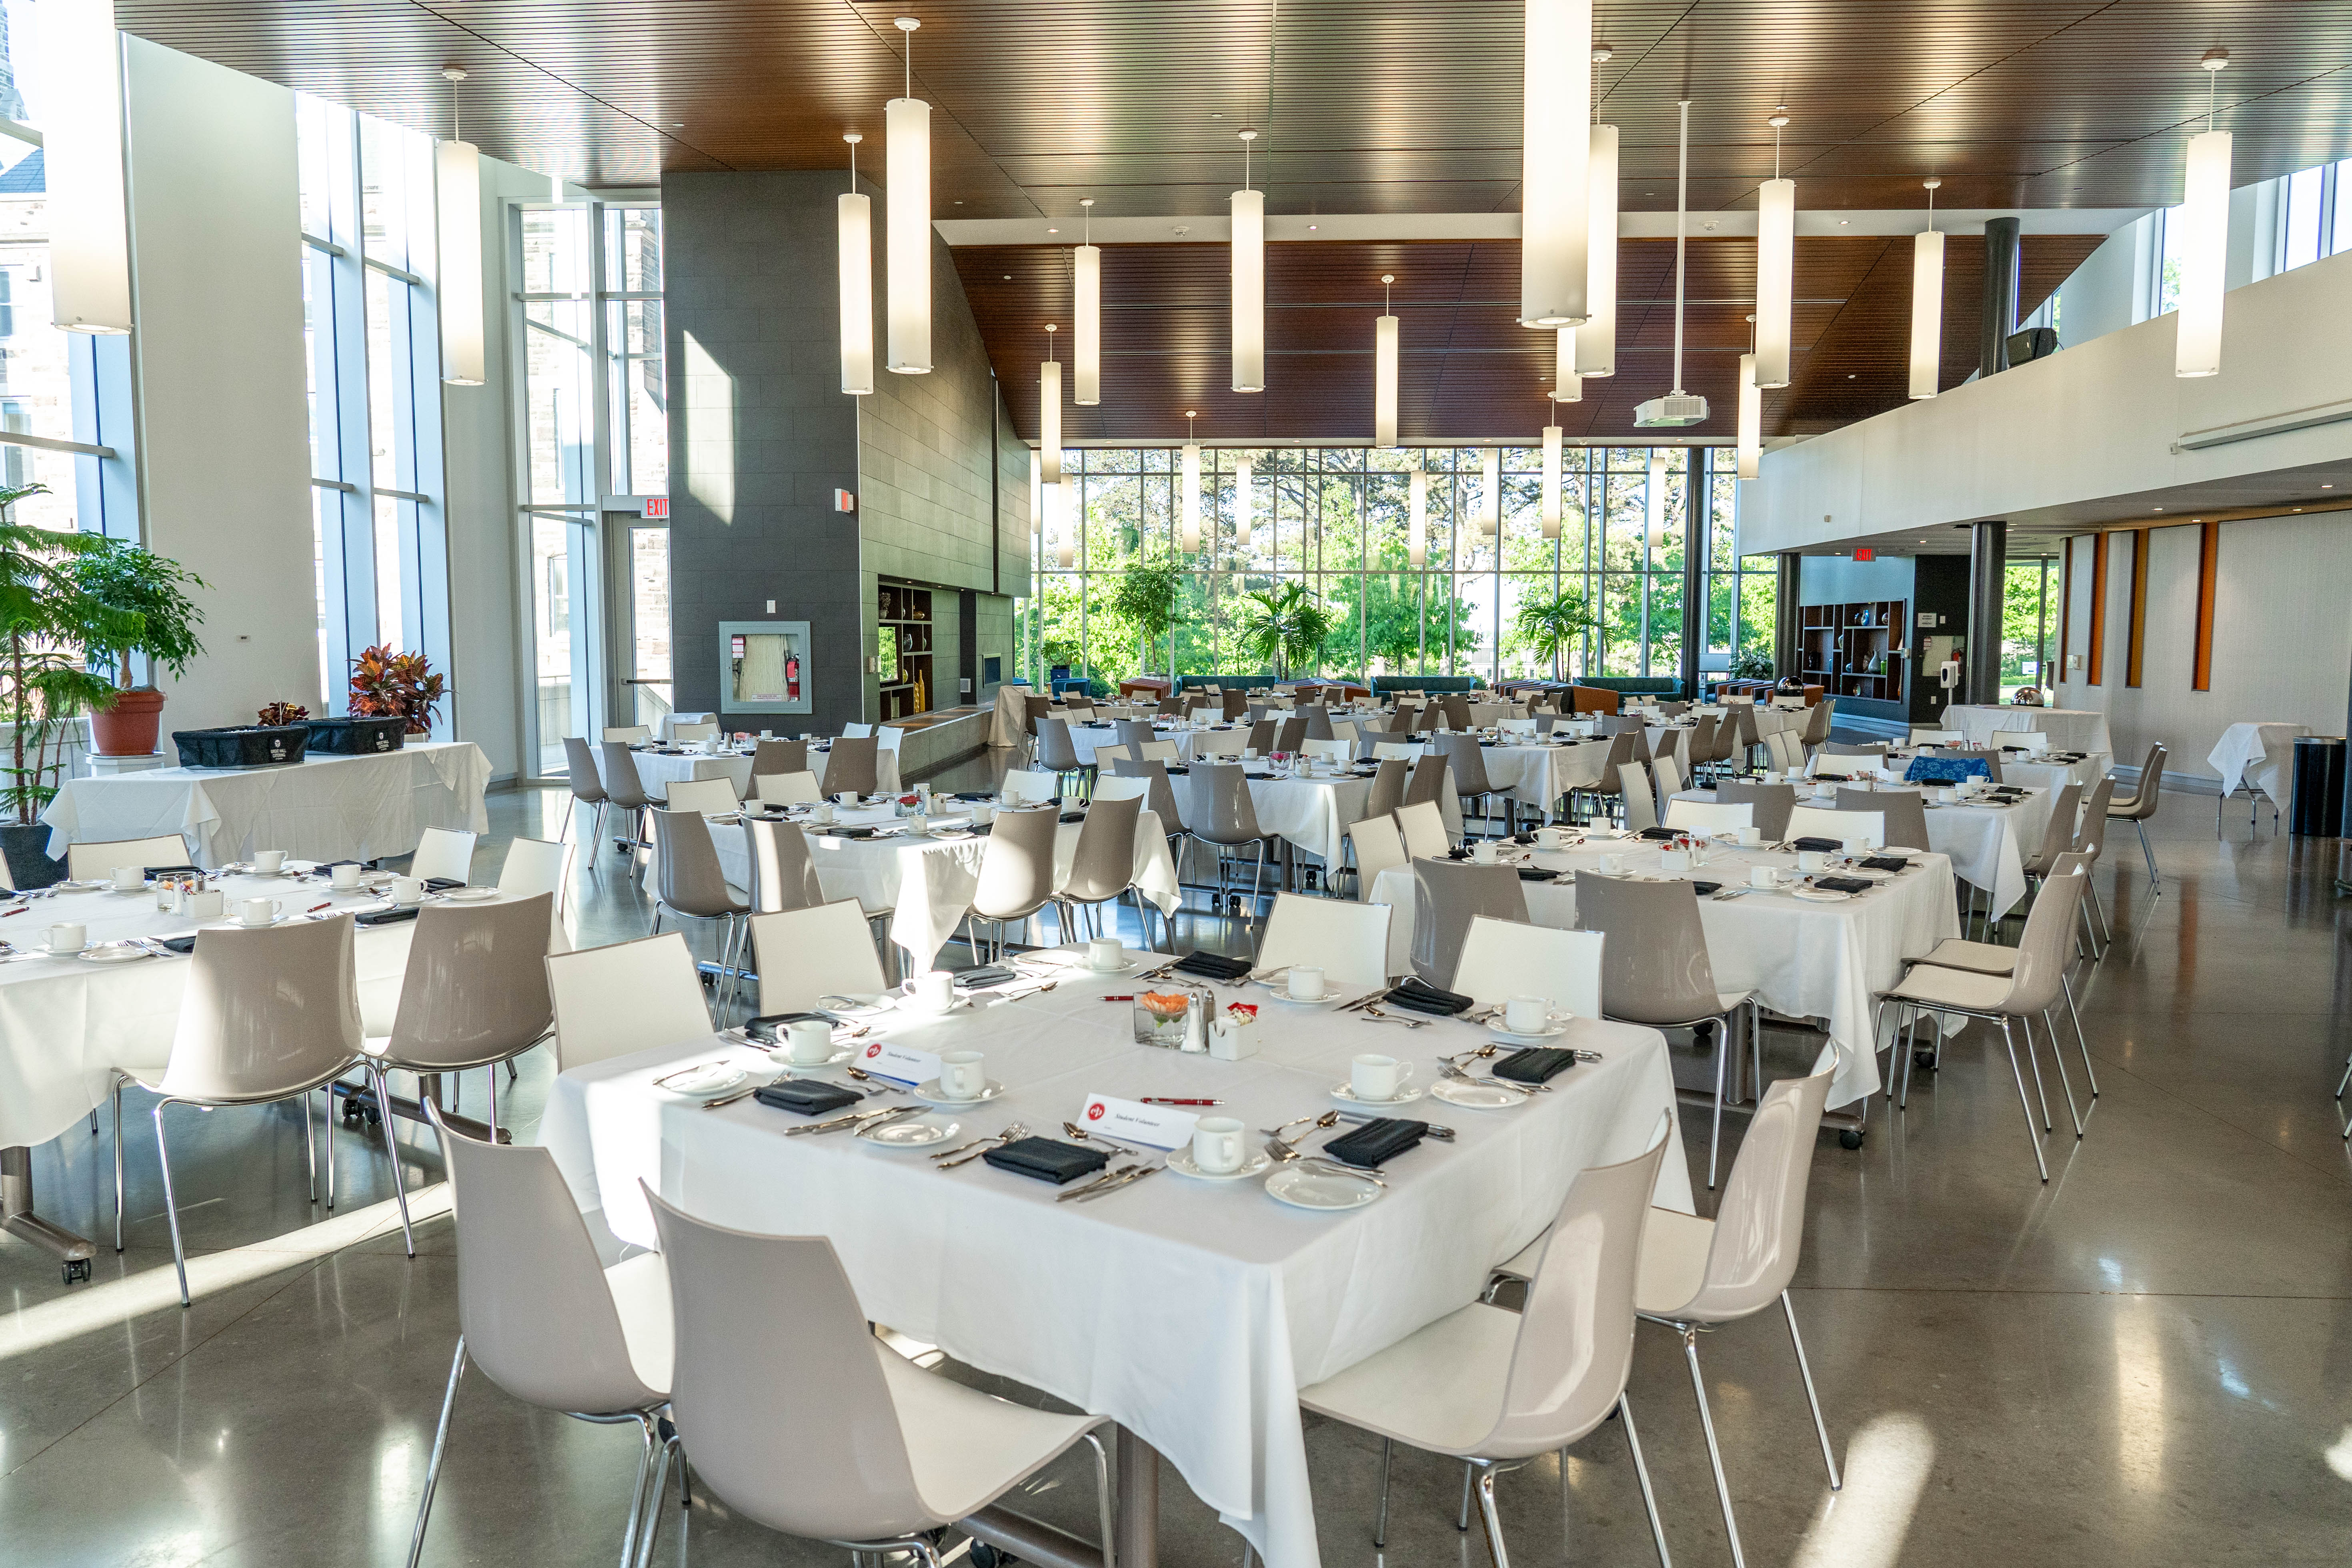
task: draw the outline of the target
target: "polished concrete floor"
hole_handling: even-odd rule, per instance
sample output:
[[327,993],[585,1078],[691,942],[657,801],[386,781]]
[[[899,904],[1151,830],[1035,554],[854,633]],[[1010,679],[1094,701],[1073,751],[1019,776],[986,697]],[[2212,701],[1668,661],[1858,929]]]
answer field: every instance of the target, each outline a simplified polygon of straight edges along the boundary
[[[1996,1035],[1964,1034],[1894,1119],[1875,1106],[1859,1152],[1824,1134],[1814,1153],[1807,1247],[1794,1293],[1847,1483],[1829,1492],[1784,1331],[1769,1313],[1706,1336],[1701,1345],[1748,1560],[1759,1565],[2338,1563],[2352,1527],[2352,1182],[2331,1092],[2352,1036],[2352,902],[2333,895],[2336,843],[2251,833],[2239,810],[2218,838],[2210,798],[2170,797],[2156,826],[2163,896],[2153,896],[2134,838],[2116,840],[2098,878],[2118,939],[2085,983],[2084,1012],[2103,1092],[2079,1143],[2061,1115],[2042,1185]],[[457,1330],[449,1222],[425,1222],[415,1261],[403,1257],[382,1149],[340,1135],[347,1196],[334,1219],[305,1200],[299,1122],[289,1110],[176,1113],[173,1164],[203,1292],[192,1310],[176,1306],[152,1137],[141,1105],[128,1125],[130,1250],[101,1252],[97,1282],[66,1288],[47,1255],[0,1237],[0,1564],[300,1564],[401,1560]],[[476,1376],[463,1393],[425,1562],[548,1564],[613,1563],[634,1457],[629,1434],[527,1410]],[[1484,1546],[1454,1528],[1460,1470],[1429,1456],[1400,1454],[1388,1550],[1371,1546],[1377,1444],[1319,1423],[1308,1436],[1328,1563],[1480,1563]],[[1655,1561],[1615,1425],[1501,1483],[1514,1562],[1643,1564]],[[1675,1341],[1643,1328],[1631,1387],[1678,1563],[1728,1561],[1690,1389]],[[36,1174],[48,1215],[95,1237],[110,1212],[109,1139],[76,1131],[37,1151]],[[772,1535],[698,1496],[685,1531],[693,1562],[841,1563],[844,1552]],[[1168,1474],[1160,1560],[1183,1566],[1237,1563],[1240,1545]],[[650,912],[611,870],[578,873],[572,910],[583,945],[643,933]],[[493,874],[510,836],[545,832],[564,797],[531,792],[496,796],[476,874]],[[1076,1465],[1048,1473],[1021,1506],[1090,1535],[1087,1478]],[[1193,914],[1176,922],[1181,942],[1231,949],[1248,941],[1241,922]],[[527,1132],[551,1071],[539,1052],[503,1107]],[[418,1150],[402,1160],[412,1189],[439,1183],[438,1161]],[[1795,1034],[1775,1037],[1775,1070],[1795,1070],[1807,1047]],[[661,1561],[681,1549],[674,1489]]]

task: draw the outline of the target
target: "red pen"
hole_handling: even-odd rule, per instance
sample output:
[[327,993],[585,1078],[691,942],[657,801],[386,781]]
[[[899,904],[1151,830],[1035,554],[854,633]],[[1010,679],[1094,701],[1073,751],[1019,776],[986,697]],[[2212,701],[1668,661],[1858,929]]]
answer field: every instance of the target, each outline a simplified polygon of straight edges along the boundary
[[4,914],[0,914],[0,919],[7,916],[27,912],[30,905],[22,905],[17,908],[7,910]]
[[1145,1097],[1139,1102],[1146,1104],[1170,1106],[1222,1106],[1224,1102],[1220,1099]]
[[331,902],[323,902],[308,910],[305,913],[314,913],[331,908]]
[[1131,1002],[1137,999],[1133,994],[1109,994],[1100,998],[1106,1002]]

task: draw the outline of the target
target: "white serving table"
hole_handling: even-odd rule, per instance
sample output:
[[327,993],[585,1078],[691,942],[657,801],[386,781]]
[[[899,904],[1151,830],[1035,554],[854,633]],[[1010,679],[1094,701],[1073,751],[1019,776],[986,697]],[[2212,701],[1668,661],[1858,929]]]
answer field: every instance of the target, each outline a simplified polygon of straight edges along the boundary
[[2272,799],[2276,808],[2286,809],[2291,793],[2291,764],[2294,739],[2313,732],[2307,724],[2269,721],[2243,721],[2229,725],[2207,759],[2220,775],[2223,797],[2234,793],[2242,783]]
[[210,868],[247,858],[258,848],[279,848],[306,858],[367,860],[413,852],[426,826],[487,831],[485,795],[492,767],[480,747],[469,742],[411,742],[397,752],[310,756],[299,764],[237,770],[173,768],[68,781],[41,816],[50,829],[49,854],[62,860],[68,845],[177,834],[190,845],[191,863]]
[[1960,730],[1972,746],[1989,746],[1994,732],[2001,731],[2037,731],[2050,734],[2053,747],[2076,752],[2114,753],[2106,716],[2103,711],[2001,704],[1987,705],[1957,704],[1946,709],[1945,728]]
[[[655,1242],[638,1181],[704,1220],[755,1232],[829,1237],[868,1317],[942,1348],[957,1359],[1108,1415],[1171,1460],[1192,1489],[1274,1568],[1316,1568],[1321,1563],[1297,1394],[1477,1298],[1489,1269],[1550,1224],[1578,1172],[1639,1154],[1675,1109],[1664,1038],[1648,1028],[1579,1020],[1562,1042],[1602,1053],[1517,1108],[1475,1112],[1424,1098],[1404,1113],[1456,1128],[1456,1142],[1429,1142],[1390,1162],[1382,1198],[1345,1215],[1280,1206],[1253,1180],[1206,1184],[1167,1173],[1091,1204],[1055,1204],[1055,1188],[976,1162],[952,1171],[837,1135],[785,1138],[803,1119],[749,1100],[714,1110],[650,1084],[680,1063],[729,1058],[773,1074],[755,1049],[706,1036],[563,1073],[553,1089],[540,1132],[582,1203],[625,1241]],[[1100,1002],[1106,984],[1092,981],[937,1020],[884,1022],[888,1036],[922,1050],[980,1049],[1006,1093],[982,1110],[952,1112],[960,1141],[1021,1122],[1050,1133],[1093,1093],[1213,1097],[1253,1130],[1326,1109],[1353,1055],[1376,1043],[1432,1078],[1435,1055],[1483,1043],[1485,1029],[1454,1022],[1415,1031],[1260,1000],[1255,1056],[1235,1063],[1132,1044],[1131,1004]],[[1123,1563],[1152,1561],[1149,1485],[1121,1490],[1122,1537],[1143,1547]],[[1679,1142],[1663,1163],[1655,1201],[1687,1212],[1693,1205]]]

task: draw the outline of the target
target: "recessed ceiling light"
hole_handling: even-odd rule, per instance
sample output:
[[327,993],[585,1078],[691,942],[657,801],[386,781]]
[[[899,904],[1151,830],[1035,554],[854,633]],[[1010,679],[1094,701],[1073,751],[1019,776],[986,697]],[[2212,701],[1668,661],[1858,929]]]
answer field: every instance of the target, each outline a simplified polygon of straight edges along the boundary
[[1003,279],[1008,281],[1013,280],[1013,275],[1003,275]]
[[2157,512],[2163,512],[2166,509],[2162,507],[2156,507],[2151,510]]
[[1047,231],[1049,235],[1054,234],[1058,234],[1058,227],[1049,226]]
[[1839,222],[1839,226],[1847,226],[1851,220],[1841,219]]
[[2296,507],[2292,509],[2293,511],[2299,513],[2304,509],[2300,507]]
[[1213,112],[1210,117],[1213,119],[1222,120],[1225,116],[1221,112]]
[[1314,231],[1318,229],[1319,226],[1310,223],[1307,227],[1310,231]]
[[2332,484],[2322,484],[2319,488],[2323,489],[2331,489],[2336,488]]
[[1858,375],[1854,373],[1849,373],[1846,378],[1849,379],[1856,379]]

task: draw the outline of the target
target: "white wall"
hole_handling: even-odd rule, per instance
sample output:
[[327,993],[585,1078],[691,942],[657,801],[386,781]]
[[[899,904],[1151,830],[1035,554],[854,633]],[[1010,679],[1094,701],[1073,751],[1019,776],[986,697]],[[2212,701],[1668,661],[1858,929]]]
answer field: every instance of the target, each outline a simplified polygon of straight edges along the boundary
[[263,703],[289,699],[322,712],[318,666],[293,95],[286,89],[126,36],[131,227],[133,244],[140,464],[147,545],[202,575],[212,586],[195,595],[205,612],[205,651],[178,682],[168,681],[164,731],[252,721]]

